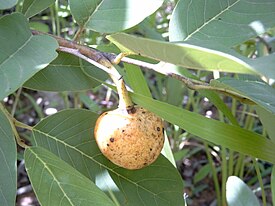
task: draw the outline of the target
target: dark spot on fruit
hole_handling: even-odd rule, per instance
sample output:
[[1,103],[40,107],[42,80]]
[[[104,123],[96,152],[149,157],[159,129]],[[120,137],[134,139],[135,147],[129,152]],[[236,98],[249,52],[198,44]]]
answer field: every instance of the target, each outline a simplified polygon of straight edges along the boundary
[[137,111],[136,110],[134,106],[131,106],[126,109],[128,114],[133,114]]
[[109,144],[106,145],[109,147]]
[[122,130],[122,133],[126,132],[124,131],[126,130]]
[[148,164],[146,162],[142,164],[144,165],[144,166]]
[[150,148],[150,151],[152,151],[152,148]]
[[139,118],[138,119],[141,123],[141,119]]
[[143,111],[142,110],[142,114],[145,114],[147,112]]
[[108,140],[110,140],[110,142],[114,142],[114,138],[112,137]]
[[157,127],[157,131],[160,131],[160,127]]

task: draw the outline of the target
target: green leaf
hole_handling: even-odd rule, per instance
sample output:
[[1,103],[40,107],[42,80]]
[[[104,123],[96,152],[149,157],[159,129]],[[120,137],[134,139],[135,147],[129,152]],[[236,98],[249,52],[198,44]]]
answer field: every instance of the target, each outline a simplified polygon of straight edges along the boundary
[[81,0],[82,1],[74,0],[69,0],[72,14],[79,25],[86,28],[94,30],[98,32],[109,33],[115,32],[127,29],[134,26],[138,24],[142,21],[148,16],[155,12],[162,4],[164,0],[153,0],[149,1],[145,0],[118,0],[114,1],[110,0],[103,0],[101,1],[97,0],[93,1],[89,1]]
[[272,54],[258,58],[254,59],[247,59],[246,62],[251,65],[260,73],[266,77],[269,78],[275,79],[274,64],[275,66],[275,53],[272,53]]
[[257,74],[255,70],[243,60],[232,55],[228,54],[215,50],[191,44],[185,43],[172,43],[148,39],[130,35],[122,33],[118,33],[106,37],[119,47],[122,51],[129,52],[162,61],[174,64],[180,66],[194,69],[207,70],[213,71],[217,70],[225,72],[241,73],[250,74]]
[[[148,97],[151,97],[151,93],[144,76],[140,68],[134,65],[128,64],[124,64],[126,71],[126,73],[127,79],[132,88],[133,88],[134,92],[141,94]],[[176,165],[171,148],[166,133],[165,135],[165,140],[163,148],[161,153],[176,167]]]
[[273,204],[275,201],[275,168],[273,164],[272,168],[271,179],[271,186],[272,200]]
[[267,28],[272,28],[275,24],[274,16],[275,4],[274,0],[262,1],[250,1],[242,0],[220,1],[213,1],[199,0],[195,1],[189,0],[180,0],[173,11],[169,27],[169,35],[170,41],[197,40],[208,42],[215,42],[230,47],[243,42],[252,37],[256,37],[257,33],[249,25],[253,22],[257,22]]
[[65,110],[46,118],[37,124],[33,129],[33,137],[37,146],[41,146],[49,150],[68,163],[98,185],[102,185],[101,178],[108,171],[117,186],[109,188],[107,193],[119,200],[122,194],[123,198],[119,203],[125,205],[160,205],[183,205],[182,192],[183,186],[181,178],[177,170],[165,157],[161,156],[151,165],[139,170],[126,170],[115,165],[105,158],[99,150],[93,136],[93,128],[98,115],[87,110],[76,109],[72,110]]
[[31,147],[26,149],[24,154],[26,167],[28,174],[37,197],[41,205],[45,206],[48,205],[50,206],[55,205],[96,206],[114,206],[115,204],[91,181],[86,177],[72,167],[68,164],[60,159],[52,153],[45,149],[40,147]]
[[17,4],[17,0],[0,0],[0,10],[8,9],[16,5]]
[[146,96],[151,97],[151,93],[149,89],[146,81],[140,68],[134,65],[130,64],[124,64],[125,69],[126,71],[126,75],[127,81],[135,92]]
[[[30,88],[35,90],[56,91],[78,91],[87,90],[95,87],[101,84],[95,79],[99,79],[103,81],[108,77],[106,73],[100,70],[96,67],[86,62],[83,62],[83,65],[81,65],[78,58],[72,55],[64,53],[59,53],[58,57],[47,66],[47,67],[36,74],[24,84],[24,87]],[[89,77],[84,73],[82,69],[89,71]]]
[[16,145],[14,137],[11,126],[9,121],[0,108],[0,163],[1,167],[0,180],[0,205],[15,205],[16,194],[17,188],[17,173],[16,164],[17,160],[16,153]]
[[250,99],[256,103],[261,107],[274,114],[275,112],[275,89],[270,86],[264,82],[263,81],[251,80],[247,79],[241,80],[242,79],[224,78],[219,78],[221,79],[211,81],[211,85],[221,88],[224,88],[232,90],[245,97],[249,99]]
[[260,206],[259,202],[256,196],[255,195],[245,183],[239,178],[235,176],[230,176],[227,181],[226,184],[226,197],[228,205],[229,206],[253,206]]
[[181,128],[192,134],[209,141],[217,145],[220,145],[233,150],[256,157],[260,159],[265,160],[272,163],[275,163],[275,158],[274,160],[275,153],[274,149],[275,147],[275,143],[254,132],[243,129],[237,126],[226,124],[222,122],[204,117],[204,116],[170,105],[166,103],[162,102],[134,93],[131,96],[134,102],[151,111],[158,115],[167,121],[173,124],[177,125]]
[[197,183],[206,177],[211,171],[211,168],[209,164],[207,164],[205,165],[199,169],[199,171],[195,174],[194,178],[195,179],[193,180],[195,185]]
[[22,14],[18,13],[13,14],[4,16],[0,20],[0,43],[1,47],[0,56],[0,100],[13,92],[22,85],[27,80],[37,72],[47,66],[57,55],[55,51],[58,46],[56,41],[51,37],[45,35],[32,36],[30,31],[28,28],[28,23],[26,19]]
[[24,0],[23,4],[22,13],[28,18],[29,18],[39,13],[47,8],[55,2],[55,0]]
[[264,128],[267,132],[267,135],[268,133],[270,139],[275,143],[275,131],[274,127],[275,123],[275,114],[273,114],[267,111],[261,107],[257,106],[256,109],[256,111]]

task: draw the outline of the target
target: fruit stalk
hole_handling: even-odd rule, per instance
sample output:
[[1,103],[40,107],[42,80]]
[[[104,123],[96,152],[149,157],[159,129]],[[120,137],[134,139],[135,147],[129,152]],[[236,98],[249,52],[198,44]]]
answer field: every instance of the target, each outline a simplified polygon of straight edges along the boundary
[[113,65],[106,59],[102,59],[101,61],[101,65],[102,64],[111,70],[115,75],[110,74],[110,76],[116,86],[119,98],[119,103],[118,107],[121,109],[126,109],[126,110],[131,112],[132,111],[134,107],[134,103],[132,101],[126,88],[125,83],[122,77],[118,79],[117,80],[117,76],[121,76]]

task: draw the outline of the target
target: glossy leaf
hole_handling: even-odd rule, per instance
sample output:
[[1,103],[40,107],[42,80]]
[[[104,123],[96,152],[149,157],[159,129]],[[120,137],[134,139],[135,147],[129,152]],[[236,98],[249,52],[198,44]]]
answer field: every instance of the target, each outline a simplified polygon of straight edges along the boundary
[[58,205],[85,206],[115,206],[115,204],[90,180],[72,167],[68,164],[57,157],[57,156],[45,149],[40,147],[32,147],[25,150],[25,155],[24,153],[26,168],[28,174],[37,197],[41,205],[46,206]]
[[238,58],[232,55],[215,50],[191,44],[185,43],[172,43],[148,39],[122,33],[118,33],[106,37],[119,47],[122,51],[129,52],[143,56],[170,63],[180,66],[194,69],[207,70],[213,71],[216,70],[227,72],[253,74],[257,74],[255,70],[244,61],[240,58]]
[[8,9],[16,5],[17,1],[18,0],[0,0],[0,10]]
[[55,0],[24,0],[23,4],[22,13],[28,18],[29,18],[39,13],[47,8],[55,2]]
[[107,192],[116,197],[123,197],[120,203],[123,205],[162,205],[183,205],[182,192],[183,187],[181,178],[177,170],[173,166],[165,157],[161,156],[151,165],[139,170],[126,170],[115,165],[105,158],[99,150],[93,137],[93,128],[98,115],[87,110],[74,109],[76,110],[65,110],[46,118],[33,128],[33,137],[37,146],[43,147],[49,150],[68,163],[94,182],[98,182],[100,177],[108,171],[117,186],[110,188]]
[[229,206],[246,206],[251,205],[256,206],[260,206],[258,199],[248,186],[239,178],[235,176],[230,176],[227,181],[226,184],[226,197],[228,205]]
[[275,163],[275,158],[274,160],[275,153],[274,149],[275,147],[275,143],[267,139],[262,136],[255,133],[241,128],[237,126],[227,124],[216,120],[210,119],[198,114],[170,105],[166,103],[155,100],[138,94],[131,94],[132,98],[134,102],[155,113],[161,117],[165,120],[171,123],[176,125],[190,133],[213,143],[242,153],[247,154],[272,163]]
[[23,83],[40,70],[47,66],[57,55],[55,51],[58,45],[55,40],[51,37],[44,35],[32,36],[30,31],[28,28],[28,23],[26,19],[22,14],[18,13],[13,14],[4,16],[0,20],[0,43],[1,47],[0,54],[0,100],[10,94],[23,85]]
[[247,79],[247,80],[236,79],[230,78],[219,78],[221,79],[211,81],[211,85],[221,88],[221,87],[235,91],[241,95],[250,99],[256,103],[261,107],[274,114],[275,112],[275,89],[270,86],[264,82],[263,81],[251,80]]
[[17,153],[16,149],[16,145],[14,137],[11,126],[9,121],[1,109],[0,111],[0,143],[1,141],[0,148],[0,163],[1,167],[0,180],[0,205],[15,205],[16,194],[17,188],[17,171],[16,166],[17,158],[16,153]]
[[217,42],[228,47],[231,47],[247,40],[257,35],[257,31],[253,31],[250,25],[252,22],[261,24],[266,28],[272,28],[275,24],[274,15],[275,5],[275,1],[271,0],[263,1],[252,0],[246,1],[247,0],[216,1],[196,0],[198,1],[186,0],[180,0],[176,6],[172,14],[171,20],[169,24],[169,35],[170,41],[199,40],[209,42]]
[[[101,84],[95,79],[99,79],[103,81],[108,78],[107,74],[96,67],[84,61],[82,66],[80,63],[78,58],[72,55],[64,53],[59,53],[58,57],[53,61],[44,69],[40,71],[24,84],[24,87],[30,88],[35,90],[56,91],[75,91],[88,90],[97,86]],[[89,77],[84,73],[82,69],[89,71]]]
[[94,30],[98,32],[109,33],[115,32],[127,29],[136,25],[142,21],[148,16],[155,12],[162,4],[164,0],[153,0],[149,1],[145,0],[118,0],[114,1],[110,0],[96,0],[92,1],[80,0],[82,1],[74,0],[69,0],[72,14],[79,25]]

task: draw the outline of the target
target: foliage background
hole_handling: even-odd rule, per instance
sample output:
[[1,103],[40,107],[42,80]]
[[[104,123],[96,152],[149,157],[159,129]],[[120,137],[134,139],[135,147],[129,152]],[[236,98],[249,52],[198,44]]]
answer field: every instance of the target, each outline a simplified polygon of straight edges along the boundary
[[[1,148],[0,162],[3,166],[0,178],[1,186],[0,205],[14,205],[17,191],[17,204],[22,205],[33,189],[40,205],[203,205],[260,205],[270,205],[274,188],[273,178],[274,148],[275,101],[274,80],[274,21],[275,1],[245,1],[241,0],[225,1],[186,0],[174,1],[129,1],[125,0],[113,1],[106,0],[100,1],[48,1],[29,0],[19,1],[0,1],[0,43],[2,48],[0,54],[0,97],[2,101],[0,114],[1,122],[0,128]],[[132,56],[123,59],[123,67],[115,66],[131,88],[131,96],[134,102],[155,113],[165,120],[167,141],[160,157],[154,164],[141,170],[129,171],[111,164],[99,151],[92,136],[94,124],[100,112],[117,107],[117,98],[105,72],[73,55],[59,51],[58,38],[43,34],[33,35],[31,29],[48,33],[84,44],[103,52],[113,53],[126,52]],[[20,138],[24,138],[31,146],[24,150],[16,146],[13,135],[20,146]],[[31,184],[26,180],[22,181],[20,174],[28,175]],[[134,58],[139,63],[132,63]],[[49,116],[49,111],[56,113]],[[26,166],[27,174],[23,171]]]

